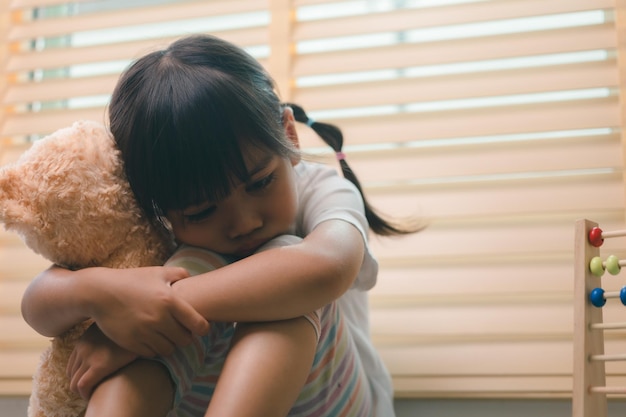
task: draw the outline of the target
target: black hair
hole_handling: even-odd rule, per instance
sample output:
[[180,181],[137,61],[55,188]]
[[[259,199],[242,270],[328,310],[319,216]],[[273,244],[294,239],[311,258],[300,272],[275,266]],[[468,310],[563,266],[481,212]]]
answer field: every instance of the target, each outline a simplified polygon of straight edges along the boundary
[[343,176],[355,185],[362,197],[365,209],[365,214],[371,230],[376,234],[384,236],[403,235],[413,233],[423,229],[418,225],[410,225],[415,222],[404,222],[404,224],[387,219],[377,212],[368,201],[364,193],[361,185],[357,177],[349,165],[343,153],[343,144],[344,140],[342,131],[335,125],[328,123],[319,122],[308,117],[308,116],[302,107],[293,103],[286,103],[284,104],[292,108],[295,120],[308,125],[314,130],[321,139],[332,148],[334,152],[342,156],[338,158]]
[[272,79],[258,61],[237,46],[210,35],[199,35],[183,38],[173,43],[166,50],[149,53],[132,64],[122,75],[113,93],[109,106],[109,125],[123,159],[127,176],[139,204],[149,217],[160,219],[168,210],[180,209],[209,200],[218,201],[229,194],[236,181],[249,182],[242,146],[243,139],[247,150],[249,146],[285,157],[297,156],[297,151],[285,133],[282,121],[282,107]]
[[[152,52],[135,61],[122,75],[115,88],[109,104],[109,126],[122,156],[128,180],[141,208],[152,219],[162,219],[167,212],[207,201],[217,201],[229,195],[235,183],[250,181],[242,150],[250,147],[287,158],[298,157],[297,149],[287,137],[283,126],[283,104],[276,93],[274,81],[257,60],[235,45],[211,35],[194,35],[177,40],[164,50]],[[411,233],[417,230],[403,227],[381,217],[370,205],[363,194],[361,186],[345,160],[340,160],[344,177],[355,184],[363,197],[367,219],[373,232],[380,235],[394,235]],[[336,152],[341,152],[344,138],[338,128],[327,123],[308,123]],[[306,123],[311,121],[299,105],[290,104],[297,121]]]

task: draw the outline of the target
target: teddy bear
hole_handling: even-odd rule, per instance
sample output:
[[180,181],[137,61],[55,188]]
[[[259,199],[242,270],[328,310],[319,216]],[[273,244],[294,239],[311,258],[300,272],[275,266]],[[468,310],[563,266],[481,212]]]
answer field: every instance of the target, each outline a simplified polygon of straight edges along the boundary
[[[138,205],[126,178],[119,152],[111,135],[104,125],[91,121],[78,121],[69,127],[63,128],[36,142],[15,162],[0,168],[0,220],[6,229],[17,232],[29,248],[54,263],[69,269],[77,269],[94,266],[125,268],[163,264],[174,249],[174,241],[164,226],[147,218]],[[87,404],[84,399],[70,391],[65,369],[76,341],[91,323],[86,321],[55,338],[43,353],[33,378],[33,386],[28,409],[28,417],[74,417],[83,415]]]

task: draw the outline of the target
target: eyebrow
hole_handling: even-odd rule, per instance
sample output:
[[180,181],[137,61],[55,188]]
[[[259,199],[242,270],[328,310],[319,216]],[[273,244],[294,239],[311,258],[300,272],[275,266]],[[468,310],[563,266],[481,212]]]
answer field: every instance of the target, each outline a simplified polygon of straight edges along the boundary
[[270,163],[273,159],[275,155],[269,154],[267,155],[266,155],[261,159],[255,163],[254,167],[248,172],[248,177],[252,178],[253,177],[257,174],[265,169]]

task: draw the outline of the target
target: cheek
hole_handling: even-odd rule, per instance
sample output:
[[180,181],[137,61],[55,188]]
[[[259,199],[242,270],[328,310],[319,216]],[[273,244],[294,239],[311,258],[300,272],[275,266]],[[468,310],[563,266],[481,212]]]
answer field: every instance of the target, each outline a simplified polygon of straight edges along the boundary
[[207,246],[206,238],[211,234],[204,233],[202,225],[192,225],[194,226],[184,228],[173,226],[173,232],[175,237],[178,242],[183,243],[194,246]]
[[288,187],[281,187],[280,189],[276,189],[267,199],[264,207],[264,211],[263,215],[266,222],[276,223],[276,226],[284,227],[291,224],[295,218],[296,206],[295,198]]
[[296,216],[297,210],[297,195],[295,187],[295,184],[292,184],[284,190],[283,195],[282,202],[281,206],[286,220],[288,219],[290,223],[294,221]]

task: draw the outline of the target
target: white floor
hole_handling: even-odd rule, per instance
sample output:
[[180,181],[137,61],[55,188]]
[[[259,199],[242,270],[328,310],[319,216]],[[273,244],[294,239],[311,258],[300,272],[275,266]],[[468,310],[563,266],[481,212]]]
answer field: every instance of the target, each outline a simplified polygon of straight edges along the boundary
[[[512,417],[571,417],[571,406],[569,401],[565,400],[437,400],[422,399],[418,400],[396,400],[396,417]],[[26,417],[28,399],[23,397],[0,397],[0,417]],[[626,401],[614,401],[609,403],[609,417],[626,416]]]

